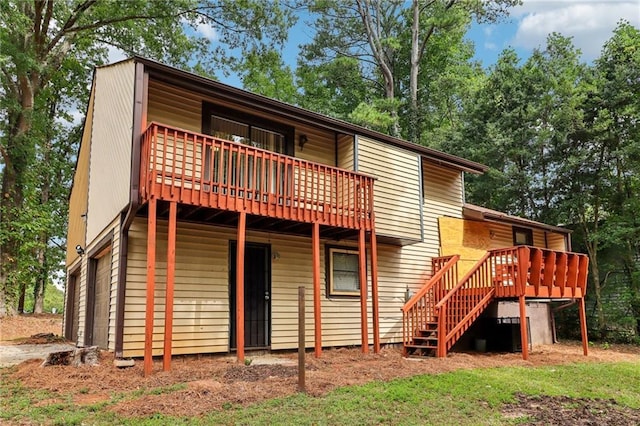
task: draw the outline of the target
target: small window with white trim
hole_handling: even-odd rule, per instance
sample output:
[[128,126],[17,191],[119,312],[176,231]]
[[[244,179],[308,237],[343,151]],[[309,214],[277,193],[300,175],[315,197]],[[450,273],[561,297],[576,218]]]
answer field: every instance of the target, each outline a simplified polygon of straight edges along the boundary
[[518,245],[524,245],[533,246],[533,230],[525,228],[513,227],[513,244],[517,246]]
[[360,297],[359,267],[359,251],[343,248],[331,247],[327,249],[328,258],[327,273],[328,277],[327,294],[329,297],[334,296],[343,296]]

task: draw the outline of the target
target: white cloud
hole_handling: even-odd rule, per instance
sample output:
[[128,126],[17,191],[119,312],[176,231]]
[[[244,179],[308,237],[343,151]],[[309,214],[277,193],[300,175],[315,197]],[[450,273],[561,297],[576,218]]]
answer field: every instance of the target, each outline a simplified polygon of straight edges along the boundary
[[487,25],[483,27],[483,32],[486,37],[490,37],[494,32],[496,29],[496,25]]
[[214,41],[218,40],[218,35],[216,29],[210,25],[205,23],[199,23],[196,28],[196,32],[213,42]]
[[484,48],[488,50],[494,51],[497,50],[497,46],[496,44],[492,42],[486,41],[484,44]]
[[512,15],[518,19],[518,29],[513,40],[513,45],[530,49],[540,46],[544,46],[547,35],[554,32],[573,37],[573,44],[582,50],[584,59],[591,60],[598,56],[604,42],[610,38],[613,30],[619,20],[625,19],[635,26],[640,26],[640,2],[636,0],[622,0],[602,1],[590,0],[542,1],[525,1],[523,5],[513,9]]

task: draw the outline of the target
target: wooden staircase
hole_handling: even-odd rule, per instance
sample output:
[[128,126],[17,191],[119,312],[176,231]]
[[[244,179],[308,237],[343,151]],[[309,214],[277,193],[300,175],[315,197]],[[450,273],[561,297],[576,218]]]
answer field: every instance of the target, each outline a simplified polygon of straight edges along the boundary
[[404,356],[432,356],[445,357],[447,353],[495,298],[509,299],[518,298],[520,302],[521,316],[524,316],[524,297],[580,299],[583,339],[586,343],[586,326],[583,312],[588,266],[588,258],[585,254],[569,253],[524,246],[490,250],[460,279],[458,279],[458,255],[440,257],[432,259],[433,274],[426,284],[402,307]]

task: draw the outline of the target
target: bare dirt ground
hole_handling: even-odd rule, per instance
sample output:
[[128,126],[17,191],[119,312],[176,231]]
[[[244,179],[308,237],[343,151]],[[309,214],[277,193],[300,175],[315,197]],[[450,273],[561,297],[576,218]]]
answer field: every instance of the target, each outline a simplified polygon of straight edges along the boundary
[[[167,393],[159,392],[125,400],[108,408],[124,416],[144,416],[160,413],[181,416],[198,416],[230,403],[244,405],[297,393],[296,353],[283,353],[276,355],[284,364],[259,364],[260,356],[247,355],[256,361],[248,366],[238,364],[232,356],[184,356],[174,358],[170,372],[162,372],[161,360],[155,360],[153,374],[145,378],[142,373],[142,362],[138,359],[134,367],[120,370],[112,365],[113,354],[103,352],[98,367],[53,366],[41,368],[39,360],[27,361],[9,370],[9,379],[19,381],[28,388],[49,390],[58,396],[49,403],[64,401],[70,396],[78,405],[110,400],[112,391],[125,392],[184,384],[186,387]],[[533,348],[529,361],[523,361],[520,353],[483,354],[451,353],[447,358],[403,359],[399,348],[384,348],[380,354],[362,354],[359,348],[325,350],[319,359],[307,354],[307,392],[314,396],[322,395],[338,387],[361,384],[375,380],[385,381],[420,374],[435,374],[454,370],[506,366],[531,366],[554,365],[578,362],[599,362],[640,361],[640,347],[611,345],[607,350],[593,346],[588,357],[583,356],[579,343],[566,343]],[[576,419],[572,424],[640,424],[640,412],[617,406],[613,402],[545,397],[541,402],[519,394],[517,403],[506,408],[504,415],[514,417],[530,416],[536,424],[557,424],[559,420]],[[34,325],[20,324],[15,327],[28,335],[47,332],[52,318],[42,317],[43,327],[29,328]],[[570,410],[571,417],[557,415],[559,410]],[[557,409],[544,411],[538,408],[551,404]],[[594,403],[600,413],[592,414]],[[3,320],[2,330],[4,339],[5,324]],[[14,338],[22,337],[13,332]]]

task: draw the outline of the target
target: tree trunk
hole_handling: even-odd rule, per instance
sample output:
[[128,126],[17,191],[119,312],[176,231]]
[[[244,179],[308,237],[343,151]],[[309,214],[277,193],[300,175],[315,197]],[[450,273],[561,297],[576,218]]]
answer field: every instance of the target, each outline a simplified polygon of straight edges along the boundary
[[46,255],[47,246],[46,248],[47,239],[46,234],[43,234],[43,240],[42,242],[43,246],[39,248],[37,252],[39,271],[38,275],[36,278],[34,288],[34,313],[43,313],[44,309],[44,302],[45,288],[48,276],[48,271]]
[[18,314],[22,314],[24,313],[24,309],[26,293],[26,284],[23,280],[19,284],[19,290],[18,303],[17,312]]
[[22,204],[22,193],[21,189],[17,184],[17,174],[12,163],[5,163],[5,167],[2,174],[2,191],[0,199],[0,236],[3,236],[0,246],[0,317],[7,315],[12,315],[16,313],[16,298],[18,294],[16,287],[16,280],[15,276],[17,268],[17,262],[19,242],[17,240],[15,225],[20,204]]
[[411,37],[410,79],[410,110],[408,136],[409,140],[417,143],[420,135],[419,126],[418,101],[418,81],[420,57],[420,48],[419,37],[420,23],[419,16],[420,18],[419,0],[413,0],[412,6],[413,18]]

